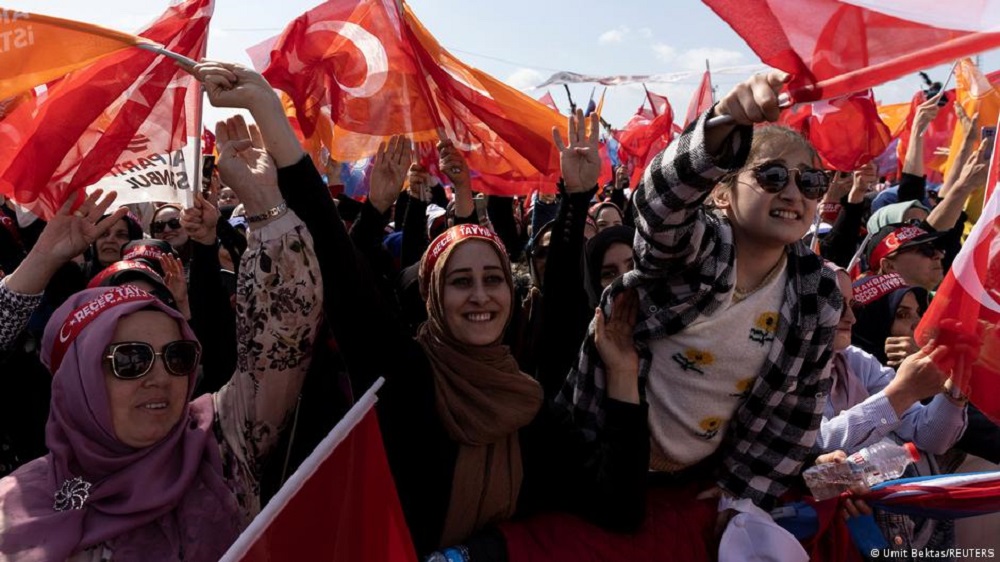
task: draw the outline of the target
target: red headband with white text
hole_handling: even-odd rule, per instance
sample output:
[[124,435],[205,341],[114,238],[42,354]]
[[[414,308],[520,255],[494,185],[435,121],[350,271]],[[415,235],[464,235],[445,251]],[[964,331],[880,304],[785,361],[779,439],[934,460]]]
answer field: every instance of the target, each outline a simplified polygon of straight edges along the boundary
[[110,287],[107,291],[72,311],[63,323],[54,342],[51,356],[50,369],[53,374],[57,371],[68,349],[73,342],[87,326],[104,312],[118,305],[145,300],[155,302],[155,297],[131,284],[118,287]]
[[491,230],[476,224],[464,224],[452,227],[437,237],[428,248],[424,257],[420,272],[421,278],[430,280],[430,276],[438,260],[447,248],[460,241],[472,238],[483,240],[493,244],[505,255],[505,247],[501,239]]

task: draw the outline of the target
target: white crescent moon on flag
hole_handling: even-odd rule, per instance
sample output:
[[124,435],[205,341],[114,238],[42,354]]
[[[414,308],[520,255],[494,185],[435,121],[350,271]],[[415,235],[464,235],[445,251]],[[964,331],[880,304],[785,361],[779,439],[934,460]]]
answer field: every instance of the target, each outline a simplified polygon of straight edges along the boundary
[[[387,54],[380,40],[362,27],[352,22],[334,21],[319,21],[308,26],[303,34],[308,35],[317,32],[331,32],[339,35],[354,44],[365,60],[367,67],[367,72],[364,80],[360,85],[352,87],[346,86],[337,79],[337,83],[345,93],[357,98],[366,98],[375,95],[386,83],[389,67]],[[297,71],[303,70],[305,65],[301,63],[297,52],[289,53],[290,63],[290,70]],[[301,65],[303,69],[293,69],[294,63]]]
[[[974,263],[972,250],[978,246],[987,231],[994,228],[995,221],[1000,218],[1000,199],[995,194],[990,199],[979,220],[963,246],[967,247],[969,251],[960,252],[954,261],[952,267],[957,281],[967,293],[991,311],[1000,313],[1000,305],[985,287],[981,277]],[[1000,239],[994,239],[993,245],[1000,243]],[[993,259],[1000,259],[999,255]]]

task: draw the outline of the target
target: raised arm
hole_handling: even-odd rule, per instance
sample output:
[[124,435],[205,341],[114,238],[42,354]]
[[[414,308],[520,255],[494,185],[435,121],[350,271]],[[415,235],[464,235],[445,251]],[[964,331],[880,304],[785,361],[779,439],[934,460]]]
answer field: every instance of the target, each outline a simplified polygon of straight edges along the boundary
[[[748,156],[752,135],[752,124],[766,120],[776,120],[779,113],[777,93],[789,76],[776,72],[767,75],[759,75],[739,85],[651,162],[635,197],[637,231],[641,237],[634,245],[638,269],[649,276],[680,266],[689,266],[697,262],[699,255],[711,245],[714,230],[704,216],[703,203],[722,176],[742,168]],[[707,126],[708,119],[717,115],[733,117],[730,123],[712,127]]]
[[275,154],[278,186],[288,205],[304,221],[313,240],[319,269],[322,273],[323,302],[327,321],[333,331],[355,383],[363,390],[379,376],[405,378],[407,364],[401,354],[385,354],[384,349],[398,349],[415,344],[389,305],[384,302],[363,261],[357,255],[348,233],[320,175],[302,149],[288,124],[274,90],[261,76],[251,70],[227,63],[204,63],[195,69],[196,75],[204,82],[212,105],[249,109],[260,128],[252,140]]
[[220,149],[219,172],[224,183],[235,190],[246,207],[248,217],[258,217],[250,223],[248,249],[242,258],[237,291],[237,371],[215,397],[218,416],[225,436],[240,442],[233,449],[247,465],[259,470],[262,460],[276,444],[282,429],[289,420],[310,363],[322,308],[322,283],[312,239],[304,224],[294,212],[286,210],[270,215],[269,209],[282,208],[277,179],[277,168],[259,138],[253,138],[241,117],[235,117],[215,127]]
[[51,279],[62,266],[83,252],[103,233],[126,215],[127,209],[122,207],[105,220],[100,220],[117,196],[113,191],[102,197],[102,190],[95,190],[73,211],[78,196],[74,193],[46,225],[32,249],[18,267],[0,282],[0,352],[8,349],[24,330],[31,315],[41,303],[42,294]]
[[903,172],[918,177],[923,177],[925,172],[924,165],[924,145],[923,136],[929,126],[935,119],[939,111],[938,102],[943,92],[925,101],[918,106],[912,123],[909,142],[905,156]]

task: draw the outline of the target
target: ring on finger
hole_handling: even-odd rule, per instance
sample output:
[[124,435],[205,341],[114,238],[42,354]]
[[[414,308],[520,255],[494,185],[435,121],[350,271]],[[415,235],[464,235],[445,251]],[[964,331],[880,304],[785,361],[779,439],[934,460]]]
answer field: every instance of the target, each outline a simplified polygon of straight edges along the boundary
[[82,211],[79,209],[73,212],[73,216],[74,216],[78,218],[82,218],[86,216],[86,214]]

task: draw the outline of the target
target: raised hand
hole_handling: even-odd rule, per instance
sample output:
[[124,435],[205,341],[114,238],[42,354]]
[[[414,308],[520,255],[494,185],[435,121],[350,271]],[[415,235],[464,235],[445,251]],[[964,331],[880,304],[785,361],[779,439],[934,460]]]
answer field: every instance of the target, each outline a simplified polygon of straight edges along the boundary
[[757,123],[777,121],[780,115],[779,98],[780,91],[784,85],[790,79],[790,75],[779,71],[773,71],[767,74],[758,74],[753,76],[746,81],[736,86],[715,105],[714,112],[717,116],[730,115],[736,125],[752,125]]
[[864,200],[864,196],[871,190],[878,180],[878,171],[877,166],[873,161],[854,171],[852,180],[852,186],[848,198],[849,202],[855,204],[860,203]]
[[905,411],[914,403],[925,398],[931,397],[941,392],[944,387],[945,381],[949,378],[948,369],[942,369],[940,366],[950,354],[949,347],[940,345],[933,339],[928,345],[903,360],[898,369],[895,377],[885,391],[898,414]]
[[628,290],[616,296],[613,302],[610,318],[605,318],[603,311],[599,307],[595,311],[595,344],[605,366],[608,396],[619,401],[639,404],[638,381],[639,359],[634,343],[633,335],[638,309],[638,298],[635,290]]
[[941,92],[927,100],[918,106],[914,116],[912,131],[914,135],[921,136],[937,116],[940,110],[938,103],[944,93],[943,89]]
[[196,193],[193,207],[185,209],[181,212],[180,220],[182,227],[188,232],[189,238],[202,245],[215,245],[217,238],[216,228],[220,215],[219,210],[200,193]]
[[733,131],[735,127],[751,125],[758,123],[777,121],[780,115],[779,92],[790,79],[791,75],[778,71],[773,71],[766,74],[757,74],[735,87],[712,108],[713,116],[731,116],[732,122],[705,128],[705,146],[709,154],[717,155],[721,149],[724,141]]
[[264,104],[280,102],[269,83],[258,72],[238,64],[215,61],[204,61],[191,68],[184,68],[204,84],[210,103],[216,107],[242,108],[252,110],[259,108]]
[[159,256],[158,260],[164,272],[164,283],[170,291],[176,302],[181,313],[189,320],[191,316],[188,298],[188,287],[182,263],[179,259],[171,254],[164,254]]
[[58,269],[88,248],[92,243],[126,215],[128,211],[125,207],[117,209],[107,220],[99,221],[116,198],[116,193],[111,192],[102,197],[102,190],[96,190],[86,197],[76,210],[71,212],[78,198],[77,194],[71,195],[57,213],[49,220],[32,249],[15,271],[6,278],[5,283],[11,291],[24,294],[37,294],[42,292]]
[[414,198],[425,202],[430,201],[431,196],[429,184],[430,175],[426,169],[418,163],[414,161],[409,167],[406,179],[410,196]]
[[449,179],[456,189],[471,189],[471,175],[465,158],[450,140],[442,140],[437,143],[437,148],[439,155],[439,160],[438,167]]
[[217,166],[223,183],[235,191],[244,205],[249,217],[265,212],[279,204],[281,199],[277,181],[277,167],[265,148],[260,134],[254,129],[248,128],[242,116],[238,115],[216,125],[216,135],[220,153]]
[[410,142],[405,136],[398,135],[392,137],[387,143],[383,142],[380,146],[374,158],[370,182],[369,200],[378,211],[384,213],[393,205],[398,197],[409,169],[412,153]]
[[905,336],[892,336],[887,338],[884,345],[884,349],[888,360],[887,365],[893,367],[899,366],[905,358],[918,352],[920,348],[916,343],[913,337]]
[[[563,182],[568,193],[578,193],[587,191],[595,186],[599,177],[601,164],[599,152],[599,122],[596,113],[591,114],[589,119],[585,118],[582,110],[578,109],[575,114],[568,116],[568,127],[569,131],[568,146],[564,142],[558,129],[553,127],[552,131],[554,143],[560,153],[560,165]],[[589,120],[590,133],[586,133]]]
[[102,197],[102,190],[96,190],[87,196],[75,211],[69,213],[78,197],[74,192],[53,218],[49,221],[36,242],[33,250],[46,255],[60,264],[68,262],[83,252],[102,234],[128,213],[125,207],[117,209],[112,216],[98,224],[101,218],[117,197],[116,192],[110,192]]

